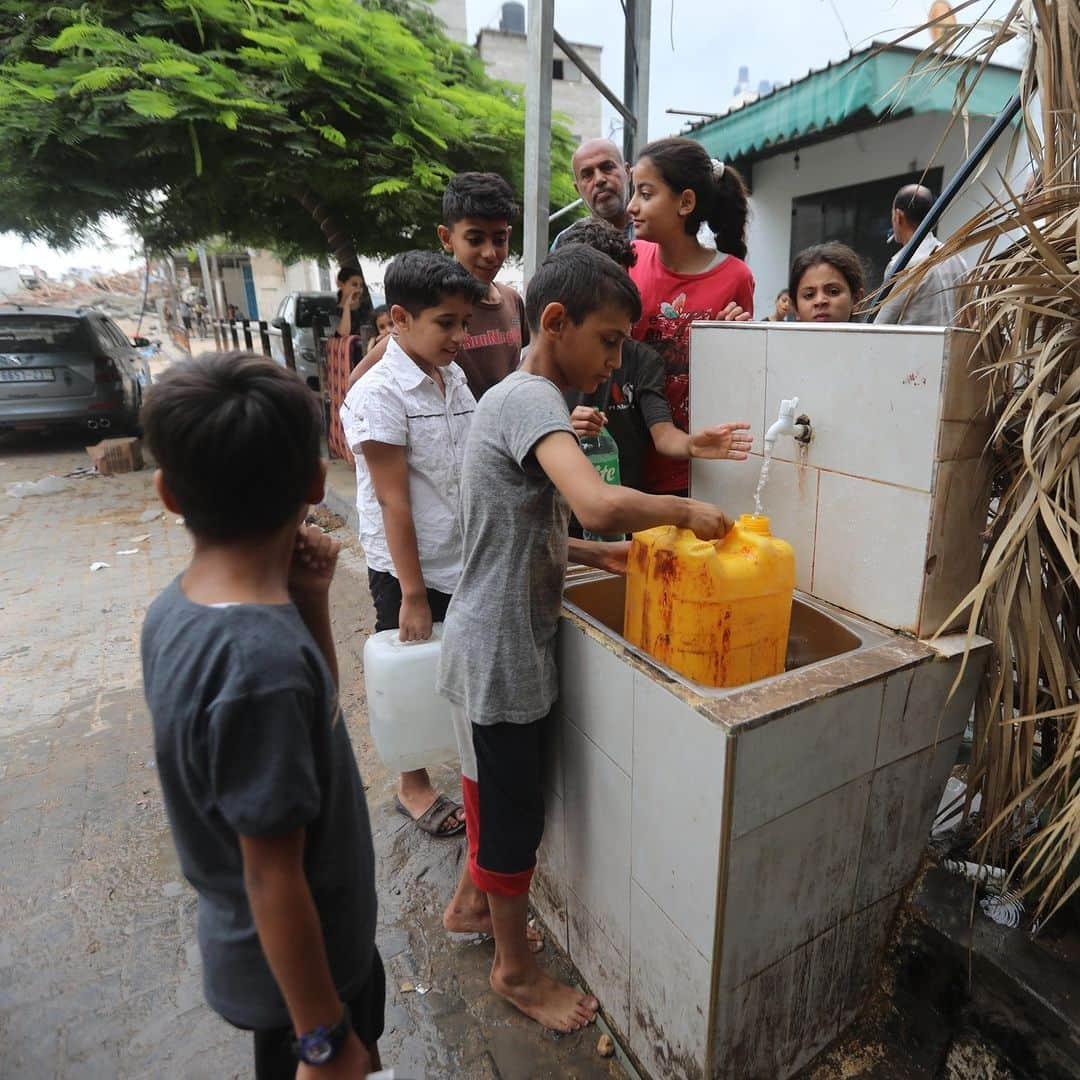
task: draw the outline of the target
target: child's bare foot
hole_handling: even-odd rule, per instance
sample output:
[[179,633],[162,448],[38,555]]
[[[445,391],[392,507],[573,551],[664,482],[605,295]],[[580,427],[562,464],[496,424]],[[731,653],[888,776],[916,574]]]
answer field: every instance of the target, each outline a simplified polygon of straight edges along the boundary
[[599,1005],[597,1000],[551,978],[534,965],[531,970],[512,975],[506,974],[495,968],[491,971],[490,984],[494,992],[507,999],[522,1012],[545,1028],[561,1032],[570,1032],[578,1030],[593,1022]]
[[[456,895],[443,913],[443,925],[446,930],[457,933],[480,933],[493,937],[493,929],[486,895],[481,893],[477,902],[460,901]],[[544,939],[542,933],[530,925],[527,929],[527,938],[530,952],[539,953],[544,948]]]

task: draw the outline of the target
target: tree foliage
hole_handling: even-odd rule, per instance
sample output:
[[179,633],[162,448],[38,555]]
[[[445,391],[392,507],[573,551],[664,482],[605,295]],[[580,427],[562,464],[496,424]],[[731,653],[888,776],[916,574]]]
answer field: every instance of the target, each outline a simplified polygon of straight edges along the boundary
[[[473,52],[447,38],[432,11],[408,0],[96,0],[73,4],[0,0],[0,228],[63,247],[88,239],[104,215],[117,214],[154,249],[177,248],[216,234],[238,245],[323,255],[328,247],[310,208],[321,203],[361,252],[387,253],[430,242],[448,176],[466,169],[498,171],[521,191],[525,110],[520,89],[489,79]],[[568,135],[556,129],[553,205],[572,201]]]

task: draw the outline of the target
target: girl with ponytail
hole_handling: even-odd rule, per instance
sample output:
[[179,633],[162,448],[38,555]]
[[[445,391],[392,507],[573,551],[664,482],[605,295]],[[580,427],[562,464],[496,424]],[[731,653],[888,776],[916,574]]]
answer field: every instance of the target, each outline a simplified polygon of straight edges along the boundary
[[[748,320],[753,314],[754,278],[745,262],[748,203],[745,183],[734,168],[710,157],[700,144],[685,138],[666,138],[646,145],[633,168],[634,194],[627,209],[635,228],[637,264],[629,271],[642,296],[643,313],[632,334],[658,351],[665,363],[665,388],[675,424],[684,431],[689,431],[689,328],[693,320]],[[689,483],[688,463],[651,453],[645,465],[645,489],[654,493],[685,494]],[[715,234],[716,250],[700,243],[697,235],[703,222]]]

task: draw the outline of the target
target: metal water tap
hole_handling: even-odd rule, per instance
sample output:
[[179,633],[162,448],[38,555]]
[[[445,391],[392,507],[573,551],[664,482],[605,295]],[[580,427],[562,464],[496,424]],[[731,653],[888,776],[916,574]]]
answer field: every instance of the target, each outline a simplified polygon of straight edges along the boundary
[[808,417],[802,416],[796,417],[796,413],[799,403],[799,397],[785,399],[781,401],[778,419],[766,432],[764,440],[766,446],[772,447],[780,435],[789,435],[799,442],[809,443],[811,433],[811,426]]

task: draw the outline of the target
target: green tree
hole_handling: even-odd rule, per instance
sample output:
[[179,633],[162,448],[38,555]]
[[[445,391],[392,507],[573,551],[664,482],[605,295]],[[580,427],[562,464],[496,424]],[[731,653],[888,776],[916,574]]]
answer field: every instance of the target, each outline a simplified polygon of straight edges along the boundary
[[[155,250],[178,248],[214,235],[240,245],[313,255],[331,252],[342,262],[356,251],[385,254],[430,242],[447,177],[466,169],[499,171],[521,191],[524,112],[520,89],[489,79],[473,52],[448,39],[431,11],[410,0],[91,0],[77,5],[0,0],[0,227],[62,248],[87,239],[105,214],[117,214]],[[557,130],[552,203],[561,206],[574,198],[568,165],[569,136]]]

